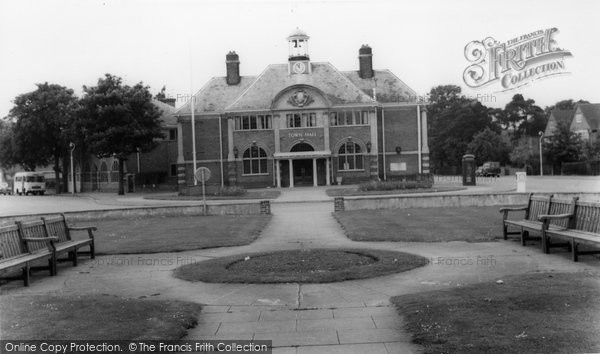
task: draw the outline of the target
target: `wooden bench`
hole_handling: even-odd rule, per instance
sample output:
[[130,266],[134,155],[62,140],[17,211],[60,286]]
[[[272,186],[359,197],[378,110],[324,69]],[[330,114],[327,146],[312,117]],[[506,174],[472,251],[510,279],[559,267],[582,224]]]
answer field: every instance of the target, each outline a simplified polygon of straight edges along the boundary
[[[500,211],[503,215],[503,237],[506,241],[509,235],[520,235],[522,245],[525,246],[528,240],[535,239],[529,236],[531,231],[539,232],[540,237],[536,239],[541,239],[543,244],[544,240],[541,236],[543,227],[543,222],[538,218],[542,215],[573,214],[575,205],[578,198],[564,199],[553,198],[553,196],[542,196],[530,194],[528,198],[527,206],[507,208],[501,208]],[[565,222],[557,219],[554,219],[548,223],[548,228],[559,230],[566,228]],[[524,211],[525,213],[524,218],[519,220],[508,220],[509,212]],[[518,231],[508,231],[509,226],[518,228]]]
[[[40,221],[35,221],[24,223],[17,223],[14,225],[0,227],[0,272],[4,274],[21,269],[21,276],[6,276],[1,279],[22,279],[25,286],[29,286],[31,270],[39,268],[49,269],[51,275],[56,275],[55,261],[56,257],[54,246],[54,242],[59,240],[53,237],[46,237],[43,223]],[[47,260],[48,266],[43,267],[31,266],[35,263],[40,263]]]
[[[55,237],[59,240],[55,245],[57,261],[71,261],[75,267],[77,266],[79,254],[89,254],[93,260],[95,257],[95,251],[94,236],[93,232],[97,230],[97,227],[85,226],[77,227],[69,226],[63,213],[59,216],[50,218],[42,218],[42,222],[45,227],[47,237]],[[71,235],[71,231],[87,231],[87,238],[84,239],[74,240]],[[79,252],[78,249],[89,247],[89,252]],[[58,257],[63,254],[68,254],[68,259],[59,259]]]
[[[584,251],[579,251],[579,245],[582,244],[593,246],[600,246],[600,203],[577,201],[574,212],[555,215],[540,215],[543,225],[542,232],[543,248],[545,253],[549,253],[551,247],[557,246],[557,244],[552,242],[553,239],[567,240],[572,256],[572,261],[578,262],[578,255],[599,254],[600,250]],[[551,225],[558,222],[562,223],[565,227],[560,229],[554,228]]]

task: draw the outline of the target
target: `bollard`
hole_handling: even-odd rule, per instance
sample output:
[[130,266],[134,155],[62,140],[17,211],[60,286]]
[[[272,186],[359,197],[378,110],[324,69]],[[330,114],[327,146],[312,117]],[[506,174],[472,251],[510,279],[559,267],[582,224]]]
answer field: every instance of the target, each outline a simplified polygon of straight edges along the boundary
[[270,203],[270,201],[268,200],[262,200],[264,201],[260,201],[260,214],[264,214],[268,215],[271,214]]
[[334,200],[334,211],[336,212],[345,210],[344,202],[344,198],[342,197],[336,197]]
[[516,172],[517,188],[517,193],[522,193],[526,192],[526,172]]

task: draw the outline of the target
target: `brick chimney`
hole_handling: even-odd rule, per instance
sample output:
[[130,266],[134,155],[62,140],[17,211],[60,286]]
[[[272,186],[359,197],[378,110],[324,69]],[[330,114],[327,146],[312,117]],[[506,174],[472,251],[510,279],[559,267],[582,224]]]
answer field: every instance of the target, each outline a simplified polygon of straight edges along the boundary
[[226,70],[227,74],[226,79],[228,85],[236,85],[240,83],[241,79],[239,69],[239,63],[240,65],[239,57],[234,51],[230,51],[226,56]]
[[362,45],[359,51],[359,77],[363,79],[368,79],[373,78],[374,74],[372,62],[372,48],[367,45]]

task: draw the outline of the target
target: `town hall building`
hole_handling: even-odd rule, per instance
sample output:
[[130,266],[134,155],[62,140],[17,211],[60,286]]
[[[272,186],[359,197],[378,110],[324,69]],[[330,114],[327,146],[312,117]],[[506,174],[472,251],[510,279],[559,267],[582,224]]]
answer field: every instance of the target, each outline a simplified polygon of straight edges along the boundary
[[364,44],[359,50],[358,70],[341,72],[328,62],[311,62],[308,49],[309,35],[298,29],[288,37],[289,56],[286,64],[270,64],[257,76],[240,76],[240,57],[234,51],[226,54],[226,76],[212,78],[184,105],[175,112],[178,124],[178,164],[179,186],[194,185],[194,158],[197,167],[205,167],[211,170],[211,184],[236,185],[247,187],[290,187],[356,183],[369,180],[387,180],[420,173],[429,173],[429,154],[427,138],[427,117],[424,104],[418,101],[416,93],[390,71],[373,69],[372,49]]

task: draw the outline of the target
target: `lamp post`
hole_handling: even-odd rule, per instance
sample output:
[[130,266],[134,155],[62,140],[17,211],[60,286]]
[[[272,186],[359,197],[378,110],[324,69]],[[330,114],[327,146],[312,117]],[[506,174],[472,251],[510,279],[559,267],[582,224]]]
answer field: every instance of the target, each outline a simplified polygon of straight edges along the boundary
[[539,131],[538,136],[539,134],[539,151],[540,169],[540,176],[543,176],[543,160],[542,145],[542,141],[544,136],[544,132],[543,131]]
[[74,196],[75,190],[75,185],[76,187],[75,178],[74,168],[73,157],[73,152],[75,148],[75,144],[72,142],[69,143],[70,153],[70,164],[72,183],[72,189],[71,194],[73,194]]

